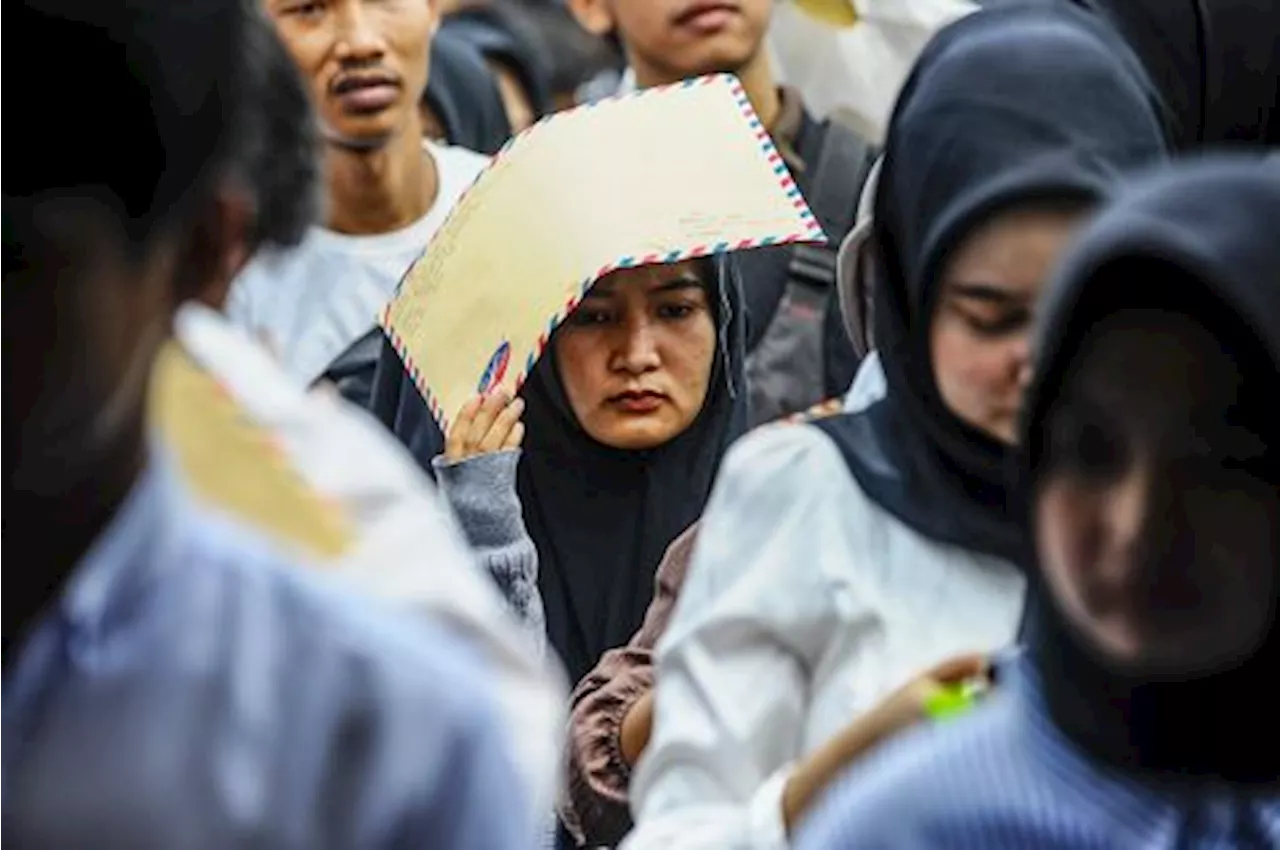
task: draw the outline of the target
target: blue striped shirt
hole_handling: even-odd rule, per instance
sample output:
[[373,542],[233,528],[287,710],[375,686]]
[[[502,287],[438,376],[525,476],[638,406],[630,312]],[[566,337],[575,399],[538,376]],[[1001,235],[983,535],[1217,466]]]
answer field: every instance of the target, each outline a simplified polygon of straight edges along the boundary
[[1135,781],[1089,759],[1052,725],[1036,692],[1034,674],[1025,660],[1012,665],[1000,691],[970,716],[920,729],[886,745],[843,777],[806,823],[796,843],[798,850],[991,850],[1173,850],[1177,848],[1237,848],[1245,850],[1280,847],[1280,797],[1244,800],[1226,789],[1189,796]]
[[[190,504],[163,462],[154,462],[6,670],[3,709],[3,839],[14,847],[144,850],[148,848],[437,848],[481,850],[531,846],[533,821],[474,655],[451,635],[418,620],[407,620],[293,568],[255,536]],[[38,551],[26,554],[38,571]]]

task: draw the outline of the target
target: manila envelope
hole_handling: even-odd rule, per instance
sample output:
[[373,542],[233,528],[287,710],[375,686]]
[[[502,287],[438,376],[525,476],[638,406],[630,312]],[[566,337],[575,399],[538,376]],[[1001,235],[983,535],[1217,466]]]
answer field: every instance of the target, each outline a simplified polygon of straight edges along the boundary
[[419,259],[410,268],[378,320],[442,428],[470,397],[497,389],[517,392],[555,328],[596,280],[617,269],[777,244],[825,241],[825,237],[736,78],[723,73],[629,94],[547,117],[508,143],[460,200]]

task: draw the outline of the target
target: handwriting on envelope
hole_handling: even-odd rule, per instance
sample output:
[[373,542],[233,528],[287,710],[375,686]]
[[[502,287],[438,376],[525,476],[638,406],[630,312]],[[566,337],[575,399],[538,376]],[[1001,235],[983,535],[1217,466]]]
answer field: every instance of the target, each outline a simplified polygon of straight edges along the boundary
[[559,323],[594,281],[618,268],[687,259],[726,251],[803,241],[823,241],[823,234],[740,86],[732,75],[716,75],[623,96],[549,117],[513,140],[462,198],[418,261],[410,268],[379,321],[441,426],[475,393],[496,388],[517,391]]

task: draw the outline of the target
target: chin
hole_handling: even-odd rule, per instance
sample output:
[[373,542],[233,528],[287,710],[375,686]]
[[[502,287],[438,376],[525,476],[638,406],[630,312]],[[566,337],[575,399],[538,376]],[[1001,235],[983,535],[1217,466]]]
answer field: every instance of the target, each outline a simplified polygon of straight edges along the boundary
[[1184,627],[1171,630],[1135,627],[1122,636],[1108,629],[1097,631],[1091,637],[1097,651],[1108,660],[1108,665],[1119,674],[1154,680],[1184,681],[1214,674],[1236,666],[1250,655],[1251,646],[1226,644],[1219,638],[1215,644],[1215,635],[1204,633],[1192,623]]
[[1017,417],[997,416],[983,421],[978,419],[978,423],[970,422],[971,426],[976,424],[977,429],[984,433],[989,437],[1007,446],[1013,446],[1017,444],[1018,438],[1018,421]]
[[345,147],[360,148],[377,148],[386,144],[405,123],[389,109],[381,113],[362,116],[341,115],[335,120],[325,120],[324,125],[324,138],[330,143]]
[[642,451],[655,448],[668,442],[680,432],[663,423],[643,420],[609,423],[593,430],[590,434],[597,441],[612,448],[627,451]]
[[690,52],[689,65],[684,71],[685,75],[690,77],[721,73],[737,73],[753,58],[755,43],[742,34],[728,33],[709,37]]

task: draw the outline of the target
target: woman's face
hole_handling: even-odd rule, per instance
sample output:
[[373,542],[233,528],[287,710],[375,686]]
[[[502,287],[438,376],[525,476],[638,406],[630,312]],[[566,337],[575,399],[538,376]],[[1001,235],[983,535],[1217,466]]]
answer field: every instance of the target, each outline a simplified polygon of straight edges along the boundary
[[1264,638],[1274,620],[1280,555],[1280,494],[1261,466],[1267,428],[1239,413],[1237,397],[1247,391],[1237,367],[1211,334],[1185,315],[1147,310],[1122,312],[1099,323],[1086,338],[1042,427],[1043,453],[1035,506],[1035,530],[1042,569],[1065,614],[1093,645],[1121,668],[1145,675],[1183,675],[1213,671],[1249,655]]
[[1031,320],[1044,283],[1056,261],[1083,218],[1083,212],[1028,208],[1005,211],[984,222],[959,243],[944,266],[931,328],[931,356],[935,379],[942,399],[961,420],[1009,445],[1015,443],[1019,411],[1030,372],[1028,346]]
[[706,282],[699,276],[697,263],[686,262],[616,271],[597,282],[555,334],[554,346],[561,379],[571,408],[581,426],[597,442],[620,449],[641,450],[663,445],[687,429],[700,413],[707,394],[718,339]]

